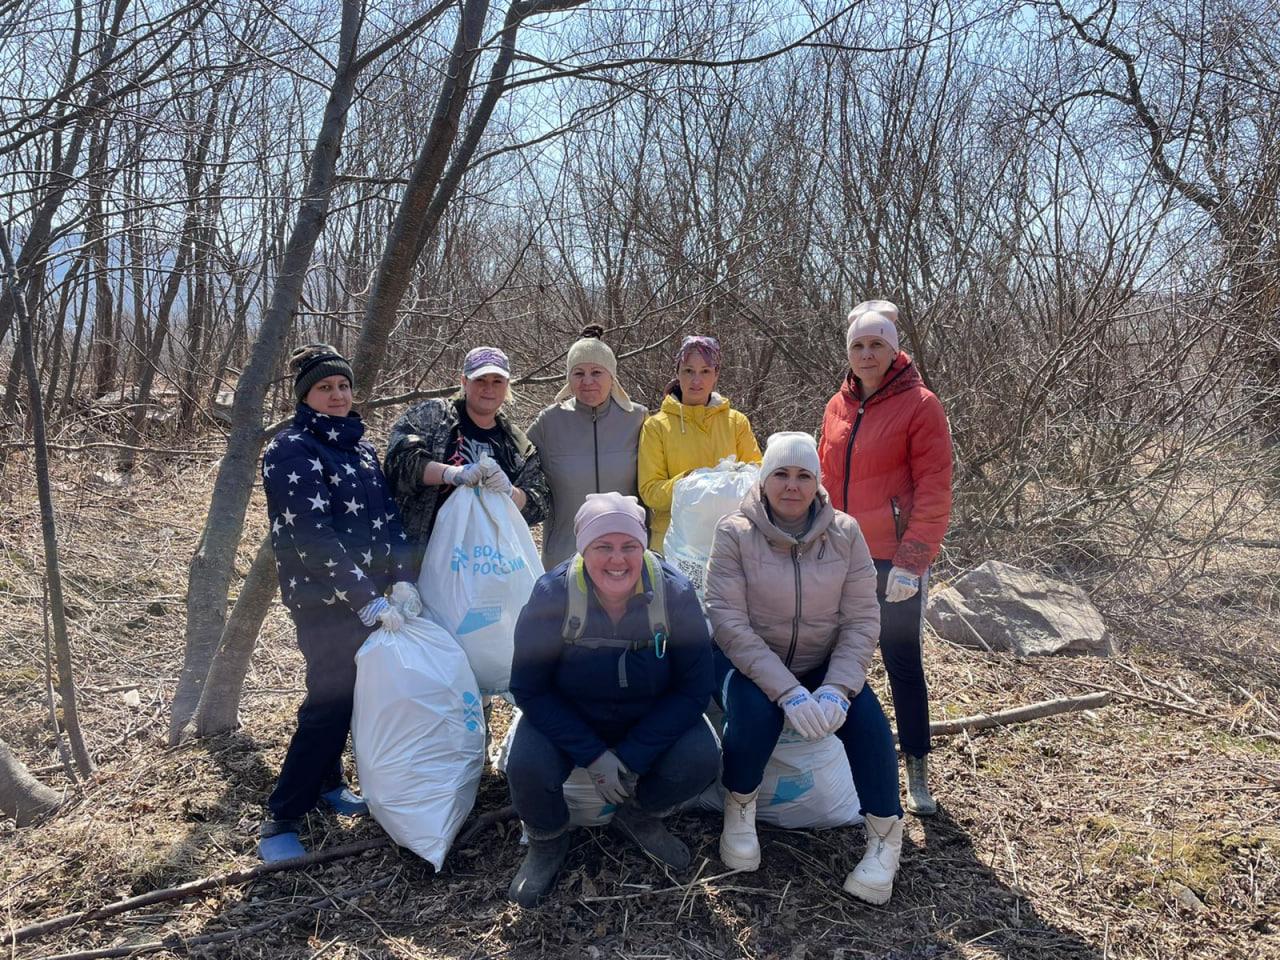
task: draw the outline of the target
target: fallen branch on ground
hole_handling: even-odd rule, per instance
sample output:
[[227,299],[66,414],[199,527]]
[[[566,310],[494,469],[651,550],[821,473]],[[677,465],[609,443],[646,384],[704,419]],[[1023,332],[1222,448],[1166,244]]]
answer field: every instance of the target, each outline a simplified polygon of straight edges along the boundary
[[391,845],[390,837],[383,837],[313,852],[300,857],[271,864],[260,864],[254,867],[215,876],[203,878],[173,887],[155,890],[98,907],[53,918],[0,934],[0,946],[11,946],[80,924],[110,917],[156,903],[190,898],[207,890],[238,884],[271,874],[300,869],[349,857]]
[[1075,697],[1059,698],[997,712],[930,723],[930,733],[935,736],[954,734],[967,730],[978,730],[1020,723],[1065,713],[1083,710],[1107,705],[1111,699],[1111,690]]
[[479,815],[475,820],[457,839],[454,846],[459,848],[466,845],[482,830],[497,823],[516,818],[515,806],[508,805]]
[[135,956],[167,950],[187,952],[191,947],[242,939],[265,931],[299,915],[324,909],[329,906],[339,906],[338,901],[352,899],[388,885],[395,879],[394,875],[314,899],[282,914],[248,926],[187,938],[174,934],[162,940],[117,947],[96,949],[46,956],[39,960],[97,960]]

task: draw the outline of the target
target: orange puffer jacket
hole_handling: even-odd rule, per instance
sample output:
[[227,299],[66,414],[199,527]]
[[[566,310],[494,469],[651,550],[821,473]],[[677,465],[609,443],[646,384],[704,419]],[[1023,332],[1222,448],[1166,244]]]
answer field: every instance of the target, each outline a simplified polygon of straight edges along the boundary
[[923,574],[938,553],[948,525],[951,507],[952,449],[948,423],[939,399],[925,384],[906,352],[899,352],[880,387],[864,400],[860,384],[851,373],[825,407],[819,447],[823,485],[829,492],[834,506],[856,518],[874,559],[887,560],[916,574]]

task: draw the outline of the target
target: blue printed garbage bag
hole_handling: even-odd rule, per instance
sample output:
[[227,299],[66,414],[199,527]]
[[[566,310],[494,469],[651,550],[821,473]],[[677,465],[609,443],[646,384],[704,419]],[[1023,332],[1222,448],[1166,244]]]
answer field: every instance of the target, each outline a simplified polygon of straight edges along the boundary
[[419,578],[419,589],[432,618],[446,628],[466,653],[481,692],[486,695],[504,693],[509,689],[515,623],[544,567],[527,525],[509,496],[480,488],[461,488],[448,498],[438,514],[425,554]]
[[393,840],[439,868],[474,803],[483,768],[486,732],[481,698],[465,654],[443,628],[425,618],[411,617],[398,632],[382,628],[373,632],[356,654],[357,672],[352,719],[352,737],[360,784],[373,816]]
[[[861,823],[860,805],[843,745],[833,734],[814,742],[807,741],[786,725],[765,769],[757,798],[757,819],[761,822],[788,829],[817,829]],[[718,813],[723,809],[724,795],[722,786],[717,780],[698,797],[698,806]]]

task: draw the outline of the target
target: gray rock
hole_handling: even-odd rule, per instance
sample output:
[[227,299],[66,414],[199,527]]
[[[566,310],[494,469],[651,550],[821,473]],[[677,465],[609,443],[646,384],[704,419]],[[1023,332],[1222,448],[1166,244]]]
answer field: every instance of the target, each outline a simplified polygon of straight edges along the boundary
[[1113,653],[1109,632],[1100,613],[1080,588],[998,561],[986,561],[948,586],[930,594],[925,618],[941,637],[958,644],[1027,656],[1061,653],[1109,656]]

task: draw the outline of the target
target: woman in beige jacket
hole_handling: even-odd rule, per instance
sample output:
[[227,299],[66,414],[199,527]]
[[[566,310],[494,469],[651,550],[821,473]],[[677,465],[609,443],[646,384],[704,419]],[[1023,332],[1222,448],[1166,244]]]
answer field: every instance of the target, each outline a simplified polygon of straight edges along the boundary
[[875,567],[856,521],[833,508],[822,487],[816,441],[803,432],[771,435],[763,459],[760,484],[717,527],[707,576],[706,605],[715,632],[717,696],[726,718],[723,742],[724,825],[720,845],[721,860],[732,869],[756,870],[760,863],[760,848],[755,829],[756,795],[767,763],[785,723],[806,739],[817,740],[834,733],[844,746],[866,822],[868,845],[864,857],[846,879],[844,890],[877,905],[889,900],[901,852],[903,828],[896,760],[889,726],[875,692],[866,684],[866,672],[876,648],[879,626]]

